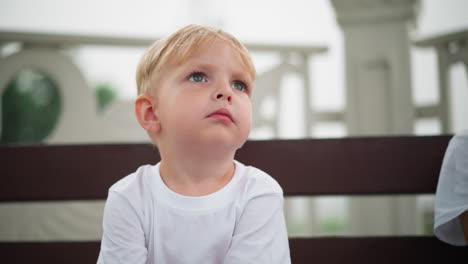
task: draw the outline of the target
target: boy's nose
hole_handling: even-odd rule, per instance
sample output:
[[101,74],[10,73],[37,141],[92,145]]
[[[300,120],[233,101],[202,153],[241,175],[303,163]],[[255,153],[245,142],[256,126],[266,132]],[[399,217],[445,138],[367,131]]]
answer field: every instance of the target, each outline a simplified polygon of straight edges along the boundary
[[214,99],[217,100],[225,100],[229,103],[233,102],[232,101],[232,88],[231,88],[229,83],[225,84],[223,83],[222,85],[221,83],[217,86],[218,88],[214,94]]
[[216,99],[220,100],[224,100],[223,99],[228,101],[228,103],[231,103],[232,99],[232,96],[230,95],[222,94],[224,93],[220,92],[216,95]]

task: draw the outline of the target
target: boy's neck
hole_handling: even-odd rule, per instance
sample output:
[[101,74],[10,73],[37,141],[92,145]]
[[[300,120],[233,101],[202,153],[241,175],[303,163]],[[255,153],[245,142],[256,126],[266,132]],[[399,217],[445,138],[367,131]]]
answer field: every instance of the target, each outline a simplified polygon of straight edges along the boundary
[[234,153],[224,154],[208,152],[198,152],[194,155],[191,155],[188,150],[181,153],[161,153],[160,175],[163,181],[169,189],[179,194],[187,196],[204,196],[215,192],[223,188],[231,179],[235,170],[234,157]]

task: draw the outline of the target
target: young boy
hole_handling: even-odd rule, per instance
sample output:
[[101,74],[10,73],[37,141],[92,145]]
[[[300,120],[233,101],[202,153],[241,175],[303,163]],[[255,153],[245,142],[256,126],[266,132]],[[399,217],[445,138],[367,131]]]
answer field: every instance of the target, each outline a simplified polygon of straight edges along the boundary
[[172,263],[290,263],[287,233],[284,219],[282,189],[275,180],[263,171],[243,164],[234,160],[235,153],[247,140],[251,124],[251,99],[255,70],[246,48],[232,36],[224,31],[202,26],[190,25],[151,46],[141,60],[137,72],[138,97],[135,102],[136,117],[160,152],[161,162],[155,165],[146,165],[114,184],[110,189],[104,212],[103,235],[98,263]]

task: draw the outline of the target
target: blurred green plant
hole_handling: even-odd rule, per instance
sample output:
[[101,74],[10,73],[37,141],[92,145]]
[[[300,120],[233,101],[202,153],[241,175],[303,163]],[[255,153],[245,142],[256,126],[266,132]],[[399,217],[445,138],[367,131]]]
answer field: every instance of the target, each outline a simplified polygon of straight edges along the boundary
[[304,220],[303,219],[297,220],[299,219],[289,219],[289,221],[287,221],[287,226],[288,234],[291,236],[298,236],[303,234],[306,232],[305,228],[306,228],[305,224],[306,224]]
[[423,234],[426,235],[433,235],[434,221],[434,212],[432,211],[425,211],[423,215]]
[[105,82],[97,84],[95,90],[98,103],[98,112],[101,113],[117,98],[117,94],[110,84]]
[[[2,120],[0,144],[16,144],[21,143],[25,144],[38,143],[42,142],[53,131],[60,116],[62,108],[62,103],[60,95],[60,90],[56,83],[48,76],[42,72],[34,69],[24,69],[17,73],[7,85],[1,97],[1,110]],[[98,84],[95,90],[98,103],[98,111],[102,112],[117,98],[117,94],[110,84],[104,82]]]
[[2,123],[0,143],[38,143],[44,140],[54,129],[61,112],[62,106],[59,89],[54,81],[45,74],[39,71],[32,69],[24,69],[19,72],[8,84],[1,98],[2,102]]
[[335,217],[331,217],[321,220],[319,223],[319,229],[320,233],[325,234],[336,234],[345,231],[346,225],[345,221],[343,218]]

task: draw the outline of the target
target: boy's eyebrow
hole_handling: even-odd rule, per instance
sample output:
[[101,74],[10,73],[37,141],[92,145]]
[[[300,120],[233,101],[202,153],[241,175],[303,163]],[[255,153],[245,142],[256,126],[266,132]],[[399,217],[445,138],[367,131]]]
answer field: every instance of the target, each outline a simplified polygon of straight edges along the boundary
[[[209,62],[194,62],[190,63],[190,61],[187,65],[187,67],[192,68],[198,68],[202,70],[212,70],[217,68],[215,65]],[[235,76],[235,78],[240,78],[244,81],[246,81],[253,82],[253,81],[248,71],[246,70],[242,67],[240,71],[238,70],[233,70],[233,76]]]
[[192,67],[205,69],[209,69],[216,68],[213,63],[207,62],[190,62],[192,63],[188,63],[187,66]]

